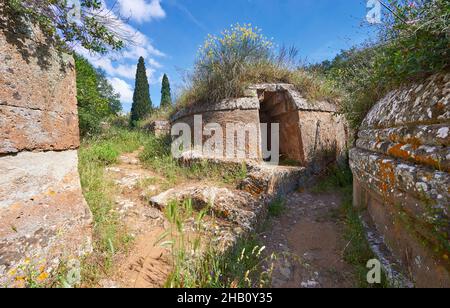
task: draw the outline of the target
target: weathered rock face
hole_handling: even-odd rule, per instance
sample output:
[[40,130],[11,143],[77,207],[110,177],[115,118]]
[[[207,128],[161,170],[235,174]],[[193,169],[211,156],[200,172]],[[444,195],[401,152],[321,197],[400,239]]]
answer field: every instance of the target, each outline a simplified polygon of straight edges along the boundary
[[[228,149],[234,148],[236,157],[244,156],[248,159],[262,160],[263,156],[262,146],[263,148],[261,123],[271,123],[280,123],[280,148],[281,160],[293,160],[306,167],[322,167],[328,163],[344,157],[347,148],[348,134],[347,126],[343,118],[336,114],[336,107],[326,102],[310,102],[305,99],[296,91],[292,85],[284,84],[262,84],[251,86],[246,92],[247,97],[220,101],[219,103],[196,105],[182,110],[172,117],[173,124],[186,123],[194,130],[194,115],[202,115],[203,129],[207,124],[214,123],[219,124],[223,131],[224,147],[223,154],[229,153]],[[254,139],[248,134],[244,145],[239,147],[234,140],[226,137],[248,133],[253,126],[257,130]],[[227,124],[238,124],[240,128],[235,132],[228,132]],[[211,136],[204,136],[202,140],[207,141]]]
[[225,219],[230,222],[234,223],[244,231],[248,231],[253,230],[257,218],[264,207],[259,201],[247,192],[236,190],[231,190],[226,188],[193,186],[185,188],[169,190],[151,199],[150,202],[155,207],[164,208],[170,201],[177,201],[192,200],[194,206],[199,210],[209,207],[215,216]]
[[423,82],[390,93],[371,110],[363,123],[358,136],[357,147],[350,152],[351,165],[354,175],[354,202],[357,207],[366,207],[375,226],[395,255],[401,261],[407,272],[412,274],[411,279],[420,287],[450,287],[449,237],[450,233],[449,213],[450,207],[450,176],[449,172],[450,152],[449,148],[450,110],[449,102],[450,94],[450,74],[442,74],[434,76]]
[[32,30],[25,25],[6,31],[4,17],[0,17],[0,117],[0,196],[0,285],[4,285],[10,277],[6,273],[10,270],[22,265],[25,259],[36,261],[46,260],[46,272],[56,267],[62,258],[77,257],[91,250],[91,214],[83,197],[77,168],[78,164],[77,149],[79,145],[79,139],[74,62],[71,56],[60,54],[50,46],[38,29]]

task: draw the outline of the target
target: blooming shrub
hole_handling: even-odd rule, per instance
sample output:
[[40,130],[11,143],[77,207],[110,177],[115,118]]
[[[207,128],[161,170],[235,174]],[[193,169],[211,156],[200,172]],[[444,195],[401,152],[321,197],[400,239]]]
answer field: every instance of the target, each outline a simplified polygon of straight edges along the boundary
[[220,36],[209,35],[199,51],[194,71],[188,79],[189,83],[188,88],[181,96],[178,101],[178,107],[198,102],[205,103],[213,102],[228,98],[233,98],[241,96],[248,85],[254,83],[272,82],[277,83],[291,83],[301,92],[313,99],[335,99],[338,95],[329,85],[312,74],[300,69],[296,62],[297,52],[296,48],[281,48],[280,52],[276,54],[273,42],[262,34],[262,30],[247,23],[243,25],[237,24],[222,32]]

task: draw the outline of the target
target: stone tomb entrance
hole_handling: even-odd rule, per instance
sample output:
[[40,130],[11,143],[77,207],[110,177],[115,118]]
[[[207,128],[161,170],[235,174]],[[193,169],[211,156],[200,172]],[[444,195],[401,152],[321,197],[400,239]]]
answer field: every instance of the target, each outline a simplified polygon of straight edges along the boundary
[[[267,124],[267,138],[261,138],[261,153],[266,149],[271,151],[272,140],[271,139],[272,124],[277,123],[279,124],[279,142],[280,164],[299,164],[304,161],[304,157],[302,154],[302,146],[298,112],[288,95],[288,91],[274,91],[258,90],[258,97],[260,101],[259,118],[261,124]],[[265,131],[264,130],[261,125],[261,132]]]

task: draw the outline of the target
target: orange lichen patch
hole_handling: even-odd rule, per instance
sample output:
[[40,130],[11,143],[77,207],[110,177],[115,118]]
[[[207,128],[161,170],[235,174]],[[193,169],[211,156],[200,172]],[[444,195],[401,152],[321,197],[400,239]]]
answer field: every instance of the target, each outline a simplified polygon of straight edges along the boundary
[[388,154],[397,158],[405,159],[406,160],[410,160],[411,158],[410,154],[409,152],[402,149],[402,148],[405,144],[400,143],[388,149]]
[[425,178],[427,181],[431,181],[433,178],[434,177],[430,174],[428,175],[426,175]]
[[414,150],[416,150],[422,145],[421,141],[417,138],[415,137],[414,137],[407,139],[406,142],[411,145]]
[[445,105],[441,102],[440,102],[436,104],[436,109],[440,111],[444,110],[445,109]]
[[396,143],[400,141],[400,136],[394,133],[393,133],[389,135],[389,140],[392,142]]
[[417,155],[413,158],[419,163],[433,167],[438,170],[443,171],[450,172],[450,168],[446,167],[443,167],[440,162],[431,156],[419,155]]
[[389,188],[394,186],[395,184],[395,177],[394,168],[391,162],[382,162],[382,160],[379,164],[381,182],[380,183],[380,188],[383,193],[387,193],[389,190]]
[[376,143],[378,144],[382,142],[383,141],[377,133],[376,138]]

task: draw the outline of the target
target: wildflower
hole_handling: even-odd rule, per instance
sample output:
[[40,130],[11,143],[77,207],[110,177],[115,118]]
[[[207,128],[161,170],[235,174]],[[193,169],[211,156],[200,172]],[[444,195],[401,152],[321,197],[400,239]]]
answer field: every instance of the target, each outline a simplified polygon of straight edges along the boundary
[[49,277],[49,274],[46,272],[42,272],[37,278],[38,281],[41,282],[45,280]]
[[12,277],[16,275],[17,273],[17,269],[16,268],[11,270],[8,272],[8,274],[11,278]]

